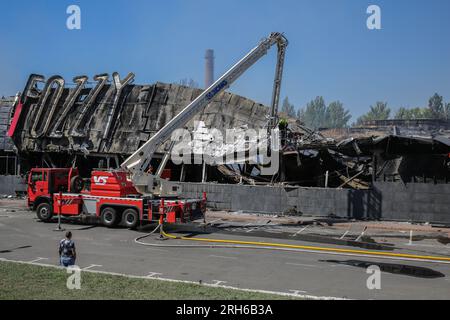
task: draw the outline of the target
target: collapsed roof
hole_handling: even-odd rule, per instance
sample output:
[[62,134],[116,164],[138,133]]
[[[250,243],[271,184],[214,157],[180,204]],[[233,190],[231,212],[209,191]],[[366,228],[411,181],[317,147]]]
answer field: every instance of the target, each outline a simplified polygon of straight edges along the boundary
[[[23,93],[20,110],[16,107],[13,123],[12,137],[19,152],[61,152],[87,154],[111,154],[126,155],[135,152],[149,137],[160,129],[203,91],[174,84],[157,83],[150,85],[140,85],[128,84],[119,89],[115,84],[99,80],[95,87],[64,87],[64,80],[58,76],[51,77],[41,91],[33,84],[44,77],[32,74]],[[220,129],[238,127],[245,125],[251,128],[265,127],[267,120],[267,108],[261,104],[237,95],[226,92],[219,95],[205,108],[188,123],[188,128],[193,129],[195,121],[203,121],[207,126]]]
[[[114,72],[112,84],[106,74],[95,76],[96,84],[88,88],[87,77],[74,77],[75,87],[68,87],[60,76],[54,76],[45,81],[44,77],[37,75],[30,76],[19,103],[15,105],[14,114],[9,132],[19,153],[30,158],[33,154],[54,155],[59,159],[61,154],[82,155],[86,157],[109,155],[125,157],[133,153],[156,132],[200,94],[202,90],[173,84],[157,83],[150,85],[132,85],[134,75],[130,74],[122,80]],[[348,187],[360,189],[369,188],[371,182],[380,179],[392,181],[450,181],[450,133],[442,129],[443,123],[439,123],[439,130],[431,130],[429,121],[416,127],[410,123],[405,128],[401,128],[401,122],[376,124],[363,128],[342,129],[319,132],[310,129],[290,118],[288,127],[281,130],[281,169],[274,177],[262,176],[254,173],[255,165],[234,167],[224,164],[214,166],[216,175],[233,183],[281,183],[307,186]],[[199,120],[208,128],[214,128],[221,131],[234,128],[259,129],[268,127],[268,108],[247,98],[225,92],[215,97],[213,101],[188,123],[187,128],[193,133]],[[226,147],[219,151],[226,155]],[[45,83],[44,88],[39,88],[39,83]]]

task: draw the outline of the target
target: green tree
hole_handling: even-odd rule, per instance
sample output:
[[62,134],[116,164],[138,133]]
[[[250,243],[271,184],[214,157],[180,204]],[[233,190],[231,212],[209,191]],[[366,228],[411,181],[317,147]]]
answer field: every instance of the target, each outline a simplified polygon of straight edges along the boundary
[[330,103],[326,111],[325,123],[321,125],[330,128],[343,128],[347,126],[349,121],[352,117],[349,111],[344,109],[343,105],[339,100],[334,102]]
[[307,126],[313,129],[317,129],[324,126],[326,118],[326,106],[323,97],[319,96],[313,100],[308,103],[305,109],[300,112],[300,116],[301,116],[300,120]]
[[409,120],[422,119],[429,118],[429,113],[430,113],[428,108],[415,108],[409,109],[401,107],[397,112],[395,116],[395,119],[404,120]]
[[445,118],[445,113],[444,106],[443,97],[441,96],[437,93],[436,93],[429,99],[428,106],[429,110],[430,110],[432,118],[436,119],[440,119]]
[[303,121],[304,117],[304,110],[303,108],[299,108],[297,111],[297,117],[296,115],[297,119],[298,119],[302,121]]
[[293,104],[290,103],[288,97],[286,97],[283,101],[281,111],[287,115],[289,117],[295,118],[296,116],[295,108]]
[[357,125],[359,125],[363,124],[363,122],[375,120],[388,120],[391,112],[390,108],[387,107],[387,102],[383,102],[377,101],[379,102],[376,102],[375,106],[370,106],[370,111],[357,119]]
[[402,120],[406,120],[410,118],[410,110],[406,108],[402,107],[396,112],[395,119]]
[[448,120],[450,120],[450,103],[447,103],[445,107],[445,118]]

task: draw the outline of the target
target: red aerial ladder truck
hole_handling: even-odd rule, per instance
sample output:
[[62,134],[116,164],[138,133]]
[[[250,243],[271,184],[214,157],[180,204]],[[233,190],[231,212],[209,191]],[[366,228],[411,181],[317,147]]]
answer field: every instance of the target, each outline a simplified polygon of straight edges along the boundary
[[100,220],[102,224],[108,227],[113,227],[119,224],[128,228],[134,228],[147,223],[159,221],[161,213],[165,222],[172,223],[178,222],[183,223],[204,215],[206,208],[206,195],[202,199],[158,198],[143,195],[137,191],[132,182],[127,176],[127,171],[93,171],[89,182],[85,188],[83,181],[79,176],[77,168],[33,168],[29,174],[28,187],[28,206],[36,212],[38,218],[43,221],[50,221],[54,215],[62,214],[60,216],[76,218],[86,221]]
[[207,106],[215,96],[225,90],[268,51],[275,43],[279,49],[273,90],[269,128],[275,128],[278,122],[277,115],[285,53],[288,42],[282,33],[273,32],[259,44],[171,120],[132,155],[121,164],[121,170],[93,171],[89,183],[85,184],[79,176],[76,168],[57,169],[53,168],[32,168],[28,178],[28,206],[36,212],[39,220],[48,221],[55,215],[88,219],[99,219],[103,225],[110,227],[120,224],[131,229],[149,222],[163,220],[170,223],[190,221],[199,215],[204,215],[206,208],[206,195],[198,199],[182,199],[178,197],[181,192],[181,184],[164,179],[164,168],[171,154],[166,153],[155,175],[149,173],[150,162],[158,147],[168,140],[174,130],[184,127],[198,111]]

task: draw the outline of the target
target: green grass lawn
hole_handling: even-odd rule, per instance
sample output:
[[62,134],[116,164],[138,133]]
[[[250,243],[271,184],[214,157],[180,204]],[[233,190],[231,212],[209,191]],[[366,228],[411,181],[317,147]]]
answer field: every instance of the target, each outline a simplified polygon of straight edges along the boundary
[[140,299],[166,299],[170,300],[177,299],[218,299],[233,300],[256,299],[260,300],[275,299],[286,299],[286,297],[261,293],[256,293],[230,289],[209,287],[195,284],[177,283],[151,279],[140,279],[87,272],[81,272],[81,290],[71,290],[66,287],[67,280],[70,275],[65,270],[47,267],[0,261],[0,300],[33,299],[123,299],[129,299],[133,300]]

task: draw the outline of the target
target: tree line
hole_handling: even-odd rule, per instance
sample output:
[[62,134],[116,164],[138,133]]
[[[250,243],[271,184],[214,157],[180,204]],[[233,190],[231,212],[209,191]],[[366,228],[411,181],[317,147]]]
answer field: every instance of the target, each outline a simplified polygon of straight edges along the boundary
[[307,103],[306,107],[296,110],[295,106],[290,102],[287,96],[283,101],[281,111],[289,117],[298,119],[307,126],[313,129],[326,128],[343,128],[362,125],[365,121],[395,119],[404,120],[427,119],[439,119],[450,120],[450,102],[445,103],[443,96],[436,93],[429,99],[427,107],[406,108],[401,106],[394,115],[387,102],[378,101],[370,107],[369,111],[357,119],[354,123],[350,124],[351,115],[349,110],[345,109],[343,103],[339,101],[334,101],[327,105],[323,97],[319,96]]

